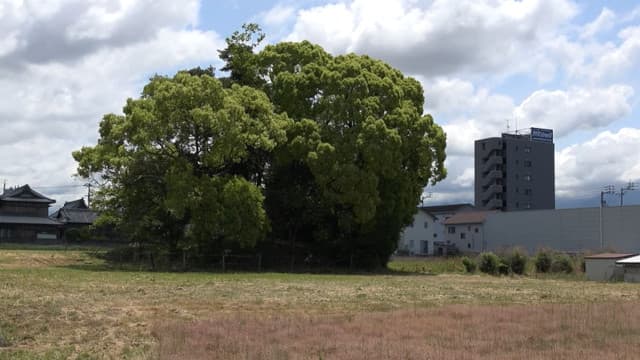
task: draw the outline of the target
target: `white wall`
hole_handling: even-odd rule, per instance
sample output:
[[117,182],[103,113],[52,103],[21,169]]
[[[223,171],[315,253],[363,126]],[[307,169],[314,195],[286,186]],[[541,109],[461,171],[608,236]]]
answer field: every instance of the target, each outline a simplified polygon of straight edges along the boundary
[[449,243],[453,243],[462,252],[481,252],[485,248],[483,233],[483,224],[459,224],[457,225],[445,225],[445,238]]
[[[600,242],[600,208],[592,208],[499,212],[488,215],[484,224],[484,237],[487,243],[488,250],[495,251],[503,247],[510,247],[517,246],[525,248],[531,253],[542,247],[548,247],[557,250],[575,252],[601,249]],[[602,216],[604,248],[615,252],[632,253],[640,253],[640,206],[603,207]]]
[[[418,211],[414,216],[413,224],[405,228],[402,232],[398,246],[398,250],[406,251],[413,255],[433,255],[434,248],[433,243],[435,241],[443,241],[443,225],[425,212],[419,209]],[[424,251],[426,243],[426,252]]]

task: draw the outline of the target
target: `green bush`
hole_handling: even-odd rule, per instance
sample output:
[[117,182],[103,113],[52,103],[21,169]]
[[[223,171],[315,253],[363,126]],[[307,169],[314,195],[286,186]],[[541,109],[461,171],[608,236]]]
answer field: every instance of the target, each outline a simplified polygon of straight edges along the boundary
[[478,267],[481,272],[489,274],[497,274],[499,265],[500,264],[500,260],[497,255],[491,252],[484,252],[479,255]]
[[467,257],[463,257],[462,260],[462,264],[464,265],[466,273],[473,273],[476,271],[477,267],[477,265],[475,261],[474,260]]
[[528,257],[522,251],[518,249],[514,249],[509,256],[509,264],[511,272],[515,274],[522,275],[525,273],[526,267],[528,261]]
[[553,260],[550,252],[546,250],[540,250],[536,255],[535,260],[535,264],[536,272],[541,273],[546,273],[550,271]]
[[570,274],[575,272],[575,268],[572,258],[565,254],[557,254],[553,257],[553,261],[551,265],[551,272],[556,273],[563,273]]
[[502,259],[499,261],[498,268],[498,273],[502,275],[509,275],[510,271],[510,267],[509,264]]

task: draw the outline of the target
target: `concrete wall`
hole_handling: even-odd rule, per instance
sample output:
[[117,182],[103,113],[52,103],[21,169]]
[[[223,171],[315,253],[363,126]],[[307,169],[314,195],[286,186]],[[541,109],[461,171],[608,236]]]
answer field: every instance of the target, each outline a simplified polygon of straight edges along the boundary
[[398,245],[398,250],[409,252],[412,255],[434,255],[434,241],[443,241],[443,225],[432,217],[420,209],[414,216],[413,224],[404,229]]
[[602,248],[618,252],[640,253],[640,206],[603,207],[602,217],[604,247],[600,243],[600,208],[590,208],[522,211],[512,212],[501,212],[488,215],[484,225],[484,236],[487,243],[487,249],[493,251],[505,247],[520,246],[532,253],[543,246],[558,250],[574,252],[588,250],[597,250]]
[[585,259],[585,273],[588,280],[597,281],[621,281],[623,278],[623,268],[620,266],[616,266],[616,259]]

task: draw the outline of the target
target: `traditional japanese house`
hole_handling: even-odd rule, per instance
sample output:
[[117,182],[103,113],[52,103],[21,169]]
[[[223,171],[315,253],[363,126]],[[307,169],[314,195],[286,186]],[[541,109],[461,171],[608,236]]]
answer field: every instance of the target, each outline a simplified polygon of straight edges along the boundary
[[48,214],[50,205],[56,202],[49,198],[30,188],[28,184],[20,187],[7,189],[0,196],[0,242],[27,243],[58,243],[62,238],[63,225],[59,222],[49,218]]
[[91,210],[86,204],[83,198],[66,203],[49,217],[64,224],[65,229],[77,228],[92,225],[98,216],[98,212]]

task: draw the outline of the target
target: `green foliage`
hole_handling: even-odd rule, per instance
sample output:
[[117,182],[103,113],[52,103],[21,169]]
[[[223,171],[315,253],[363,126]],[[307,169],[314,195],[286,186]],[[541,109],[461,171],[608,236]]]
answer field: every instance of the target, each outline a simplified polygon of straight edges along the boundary
[[575,266],[570,256],[563,254],[557,253],[559,254],[554,254],[552,264],[551,263],[550,271],[554,273],[563,273],[570,274],[575,272]]
[[464,265],[466,273],[475,273],[477,266],[476,262],[474,260],[467,257],[463,257],[462,260],[462,264]]
[[[128,99],[123,115],[106,114],[100,125],[100,138],[97,145],[75,152],[79,176],[96,176],[103,185],[96,202],[104,212],[101,221],[115,224],[126,232],[135,243],[163,243],[171,249],[194,246],[212,251],[233,247],[247,248],[256,245],[288,253],[292,263],[299,254],[311,254],[332,264],[371,267],[384,266],[395,248],[401,229],[410,223],[423,188],[444,179],[446,171],[444,167],[446,136],[430,115],[423,115],[424,94],[420,83],[381,61],[355,54],[333,56],[318,46],[305,41],[299,43],[285,42],[267,46],[258,53],[253,53],[265,36],[257,24],[247,24],[226,40],[227,47],[219,52],[229,77],[218,80],[213,77],[213,68],[195,68],[170,78],[157,76],[144,88],[141,99]],[[270,230],[267,241],[260,242]]]
[[528,262],[528,258],[525,253],[518,249],[513,249],[508,255],[506,263],[508,264],[511,272],[515,274],[522,275],[525,273],[526,267]]
[[541,273],[546,273],[551,270],[552,260],[553,262],[551,251],[543,249],[536,254],[535,259],[535,264],[536,272]]
[[484,252],[479,255],[478,263],[478,267],[481,272],[494,275],[498,273],[501,262],[498,256],[491,252]]
[[96,146],[83,148],[72,155],[78,162],[78,174],[84,177],[98,177],[104,185],[99,190],[94,203],[104,212],[101,221],[115,224],[137,244],[147,243],[167,247],[173,255],[179,247],[197,246],[213,250],[228,247],[250,247],[263,238],[269,228],[261,190],[267,161],[264,154],[272,151],[285,137],[286,116],[276,114],[271,103],[264,93],[256,89],[234,85],[227,89],[205,72],[196,75],[180,72],[172,78],[157,76],[144,88],[141,99],[129,99],[123,110],[124,115],[106,114],[100,125],[100,138]]
[[295,123],[287,129],[287,141],[277,149],[266,192],[266,200],[275,237],[345,263],[354,257],[367,257],[382,266],[394,249],[401,229],[410,223],[423,188],[428,182],[435,183],[445,177],[444,161],[445,134],[429,115],[422,115],[424,98],[419,83],[378,60],[353,54],[333,57],[318,46],[305,41],[300,43],[282,43],[268,46],[256,56],[267,85],[263,86],[277,110],[286,112]]

